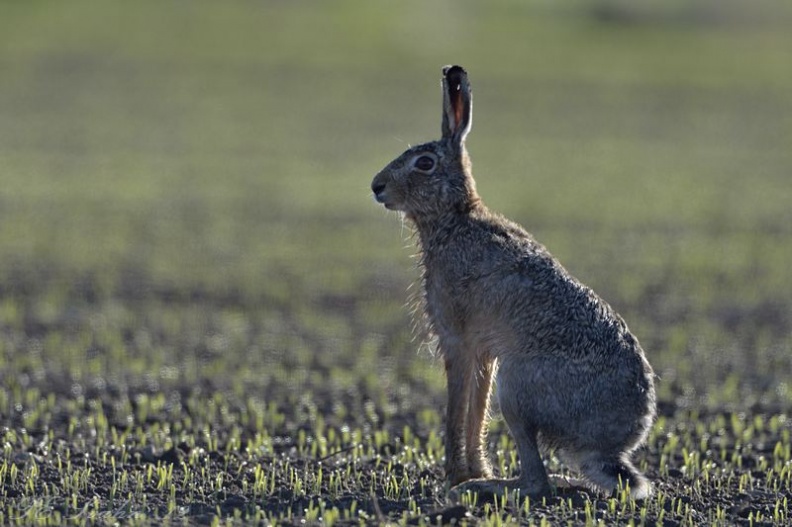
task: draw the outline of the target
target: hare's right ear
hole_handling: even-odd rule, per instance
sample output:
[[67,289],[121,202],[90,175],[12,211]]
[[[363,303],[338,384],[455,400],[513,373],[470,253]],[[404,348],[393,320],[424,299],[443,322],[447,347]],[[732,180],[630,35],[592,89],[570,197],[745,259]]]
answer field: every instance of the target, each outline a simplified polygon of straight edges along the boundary
[[472,94],[466,71],[461,66],[453,65],[443,67],[443,104],[442,137],[456,146],[461,146],[472,126]]

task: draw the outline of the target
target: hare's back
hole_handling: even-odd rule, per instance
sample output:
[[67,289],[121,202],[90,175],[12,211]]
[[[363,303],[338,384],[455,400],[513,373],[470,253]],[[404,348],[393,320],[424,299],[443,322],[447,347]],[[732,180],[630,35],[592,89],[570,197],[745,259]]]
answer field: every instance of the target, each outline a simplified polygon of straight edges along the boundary
[[492,234],[484,244],[487,255],[481,259],[485,264],[480,271],[476,295],[482,304],[480,308],[489,313],[497,313],[499,318],[521,336],[521,340],[530,340],[543,349],[556,349],[577,354],[641,354],[640,347],[618,314],[590,288],[575,278],[539,243],[528,233],[514,223],[504,221],[491,224],[489,228]]

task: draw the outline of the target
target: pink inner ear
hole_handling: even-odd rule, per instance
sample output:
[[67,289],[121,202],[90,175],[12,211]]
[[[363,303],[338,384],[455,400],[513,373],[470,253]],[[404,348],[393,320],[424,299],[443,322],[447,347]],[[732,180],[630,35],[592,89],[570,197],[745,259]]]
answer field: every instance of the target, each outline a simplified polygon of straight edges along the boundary
[[451,88],[451,94],[452,105],[454,112],[455,125],[454,127],[456,132],[461,122],[463,107],[462,103],[461,84],[455,83]]

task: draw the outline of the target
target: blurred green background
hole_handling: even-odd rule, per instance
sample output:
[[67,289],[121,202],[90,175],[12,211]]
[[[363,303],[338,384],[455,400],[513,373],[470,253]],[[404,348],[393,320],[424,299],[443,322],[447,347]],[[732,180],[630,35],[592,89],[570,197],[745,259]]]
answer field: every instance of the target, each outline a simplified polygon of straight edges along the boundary
[[792,152],[792,5],[783,2],[657,1],[407,1],[396,2],[233,1],[1,2],[0,15],[0,363],[5,388],[0,403],[8,410],[32,386],[45,393],[71,386],[151,391],[209,381],[222,389],[284,403],[316,391],[352,400],[367,392],[381,411],[410,394],[426,396],[413,404],[430,407],[442,401],[443,378],[412,336],[406,300],[416,276],[407,228],[370,199],[372,175],[409,145],[439,136],[441,65],[459,62],[470,72],[475,98],[474,129],[468,140],[480,193],[489,205],[525,225],[575,274],[618,309],[642,342],[659,375],[659,397],[668,404],[736,408],[789,407],[792,364]]

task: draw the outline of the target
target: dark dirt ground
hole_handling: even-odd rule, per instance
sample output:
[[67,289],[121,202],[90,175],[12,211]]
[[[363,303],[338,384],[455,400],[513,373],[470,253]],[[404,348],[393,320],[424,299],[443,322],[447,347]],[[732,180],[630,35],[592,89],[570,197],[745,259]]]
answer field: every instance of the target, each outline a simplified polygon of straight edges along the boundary
[[[88,280],[66,296],[63,310],[45,317],[33,301],[43,289],[23,286],[3,292],[5,302],[17,301],[20,315],[2,323],[3,360],[0,416],[4,466],[0,472],[0,513],[4,522],[32,523],[43,518],[92,523],[137,522],[212,523],[218,520],[294,524],[314,523],[327,510],[338,508],[337,524],[403,522],[407,524],[510,521],[522,523],[581,524],[598,519],[610,524],[641,523],[667,525],[767,525],[788,522],[791,497],[790,426],[785,409],[773,403],[755,406],[748,412],[691,405],[690,389],[660,403],[660,417],[647,447],[638,452],[635,459],[655,484],[656,496],[642,505],[570,490],[522,505],[493,503],[459,504],[446,500],[441,462],[430,453],[441,442],[443,387],[410,370],[435,367],[426,357],[416,355],[408,339],[399,353],[386,355],[384,349],[400,339],[398,323],[382,329],[381,349],[372,353],[372,364],[388,364],[375,376],[335,352],[280,355],[281,368],[248,360],[265,337],[267,320],[281,320],[282,336],[300,337],[307,347],[323,345],[286,305],[260,307],[264,299],[247,300],[234,293],[159,291],[149,288],[133,296],[101,298]],[[333,301],[315,301],[315,313],[346,317],[353,327],[363,305],[352,297],[342,305]],[[490,438],[493,457],[509,446],[502,421],[495,420]],[[222,323],[230,314],[245,319],[243,337]],[[169,350],[156,369],[150,369],[155,348]],[[191,344],[183,341],[192,327],[202,328],[202,337]],[[313,443],[327,441],[327,451],[312,450]],[[160,483],[159,470],[171,471],[170,480]],[[336,482],[315,475],[320,472],[337,474]],[[408,483],[395,491],[390,478]],[[165,312],[175,313],[176,321],[165,321]],[[257,490],[257,477],[266,480]]]

